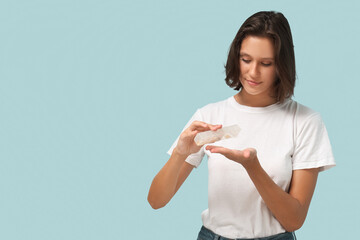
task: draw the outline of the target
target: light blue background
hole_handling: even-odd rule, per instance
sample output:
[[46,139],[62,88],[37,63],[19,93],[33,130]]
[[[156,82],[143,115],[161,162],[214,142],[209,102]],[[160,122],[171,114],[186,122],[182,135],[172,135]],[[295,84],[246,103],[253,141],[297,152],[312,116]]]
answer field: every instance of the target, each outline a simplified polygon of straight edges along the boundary
[[222,1],[70,0],[52,1],[40,0],[4,1],[0,3],[0,239],[12,240],[107,239],[195,239],[201,225],[200,213],[207,207],[207,168],[205,163],[192,173],[178,193],[166,207],[155,211],[148,204],[146,199],[151,180],[168,159],[166,152],[194,111],[205,104],[218,101],[236,93],[224,83],[224,65],[230,44],[242,22],[250,15],[261,10],[275,10],[283,12],[288,19],[292,28],[296,54],[298,80],[295,92],[295,99],[321,113],[328,130],[338,166],[321,174],[305,225],[297,233],[299,239],[342,239],[357,238],[359,222],[359,171],[358,142],[360,117],[359,76],[360,57],[359,4],[355,1],[291,1],[287,0],[269,1]]

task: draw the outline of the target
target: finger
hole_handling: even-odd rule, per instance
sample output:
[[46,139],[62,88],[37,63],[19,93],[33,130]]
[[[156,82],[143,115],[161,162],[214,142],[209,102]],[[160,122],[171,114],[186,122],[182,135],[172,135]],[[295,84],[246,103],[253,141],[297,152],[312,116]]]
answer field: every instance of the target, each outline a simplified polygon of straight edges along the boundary
[[230,159],[232,159],[236,158],[236,157],[233,150],[231,149],[226,148],[219,146],[208,145],[206,148],[208,150],[212,153],[217,153],[221,154]]
[[194,131],[190,131],[189,136],[193,137],[197,136],[195,135],[200,131],[196,130],[192,130]]
[[190,125],[189,129],[193,131],[194,130],[202,131],[206,131],[210,130],[215,131],[221,128],[223,126],[219,124],[217,125],[210,124],[203,122],[199,121],[195,121]]
[[195,121],[193,122],[192,122],[190,126],[189,127],[189,128],[191,131],[196,130],[208,129],[209,130],[207,125],[208,125],[207,123],[199,121]]
[[215,148],[220,148],[220,146],[208,145],[207,145],[205,149],[210,151]]
[[251,152],[247,149],[246,148],[243,152],[243,156],[246,158],[249,158],[251,154]]
[[190,131],[186,132],[186,138],[192,139],[196,138],[194,137],[200,132],[197,130],[192,130],[194,131]]
[[217,131],[217,130],[222,128],[222,125],[221,124],[215,125],[208,124],[211,131]]
[[205,124],[207,125],[202,128],[201,127],[197,129],[200,131],[216,131],[221,128],[222,128],[222,125],[218,124],[220,125]]
[[251,158],[257,155],[257,153],[256,149],[250,148],[246,149],[243,150],[243,156],[246,158],[250,158],[251,156]]

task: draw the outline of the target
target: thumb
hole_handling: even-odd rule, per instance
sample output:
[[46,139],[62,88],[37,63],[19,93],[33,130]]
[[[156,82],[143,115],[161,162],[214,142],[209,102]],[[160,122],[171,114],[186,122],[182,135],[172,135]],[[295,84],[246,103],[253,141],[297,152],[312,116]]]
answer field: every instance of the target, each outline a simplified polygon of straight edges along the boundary
[[243,156],[246,158],[248,158],[256,156],[257,153],[255,149],[251,148],[249,148],[244,150],[243,151]]

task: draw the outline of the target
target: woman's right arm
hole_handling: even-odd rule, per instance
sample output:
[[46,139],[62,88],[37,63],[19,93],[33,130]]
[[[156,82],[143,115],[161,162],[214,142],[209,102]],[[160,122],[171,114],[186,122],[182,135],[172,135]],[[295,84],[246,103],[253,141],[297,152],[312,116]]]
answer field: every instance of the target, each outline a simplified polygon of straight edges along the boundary
[[186,162],[185,163],[186,156],[178,153],[175,148],[172,153],[171,157],[164,166],[155,177],[151,185],[148,196],[148,201],[152,207],[152,208],[157,209],[165,206],[169,202],[176,192],[192,171],[193,166]]
[[194,141],[195,136],[199,132],[210,130],[215,131],[223,126],[219,125],[213,125],[198,121],[194,121],[180,136],[177,145],[174,149],[170,158],[164,166],[155,177],[152,182],[149,192],[148,197],[148,201],[153,208],[156,209],[163,207],[168,203],[192,171],[193,166],[184,161],[190,154],[198,152],[202,146],[197,146]]

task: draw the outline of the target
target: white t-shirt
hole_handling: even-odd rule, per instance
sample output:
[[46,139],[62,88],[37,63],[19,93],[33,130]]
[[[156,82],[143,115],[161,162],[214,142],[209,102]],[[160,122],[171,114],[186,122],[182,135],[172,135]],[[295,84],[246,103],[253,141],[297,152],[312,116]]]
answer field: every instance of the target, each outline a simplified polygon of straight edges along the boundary
[[[265,107],[250,107],[238,104],[233,96],[225,100],[210,104],[198,109],[184,128],[185,129],[195,120],[203,121],[212,124],[221,124],[225,126],[236,124],[242,129],[237,137],[219,141],[213,144],[229,148],[242,150],[250,147],[255,148],[261,165],[274,182],[288,193],[293,170],[312,168],[318,168],[322,171],[335,165],[330,143],[326,129],[319,114],[308,108],[290,99],[280,104],[275,104]],[[229,238],[254,238],[263,237],[285,232],[285,230],[268,209],[242,165],[228,159],[220,154],[211,153],[205,149],[206,144],[200,151],[189,156],[186,161],[196,167],[200,165],[205,154],[207,155],[209,175],[208,182],[208,208],[202,214],[203,225],[219,235]],[[178,138],[167,153],[171,154],[177,143]]]

